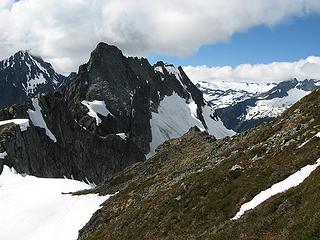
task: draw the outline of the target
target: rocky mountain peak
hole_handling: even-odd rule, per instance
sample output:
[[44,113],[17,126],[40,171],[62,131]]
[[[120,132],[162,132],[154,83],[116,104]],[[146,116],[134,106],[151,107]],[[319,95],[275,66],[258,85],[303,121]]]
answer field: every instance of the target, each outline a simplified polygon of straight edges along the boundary
[[155,65],[154,66],[154,67],[161,66],[165,66],[165,63],[162,61],[157,61]]
[[28,50],[22,51],[24,50],[21,50],[19,51],[13,55],[13,59],[17,61],[27,61],[31,60],[31,57]]
[[297,85],[297,88],[305,91],[311,91],[315,89],[317,85],[316,84],[318,81],[314,79],[306,79],[302,81]]
[[[152,156],[163,142],[169,139],[181,136],[194,126],[219,138],[235,134],[224,126],[218,118],[214,118],[214,111],[207,105],[203,99],[201,91],[194,86],[181,67],[176,68],[173,64],[163,64],[161,72],[144,58],[130,57],[125,57],[119,49],[108,44],[100,43],[92,53],[89,61],[81,66],[78,73],[69,76],[70,82],[63,90],[52,94],[33,96],[32,100],[0,111],[0,120],[6,120],[14,118],[25,119],[29,122],[29,126],[22,136],[13,137],[11,142],[7,141],[3,151],[7,151],[8,155],[5,160],[8,166],[13,167],[18,171],[44,177],[53,176],[71,176],[81,180],[87,177],[90,181],[99,182],[105,177],[116,172],[133,163],[145,159],[145,154]],[[34,60],[32,64],[39,68],[43,76],[44,63],[34,57],[30,56]],[[23,146],[19,151],[14,149],[16,138]],[[23,155],[18,164],[11,162],[19,153]],[[11,134],[20,134],[19,129],[14,128]],[[35,143],[30,147],[23,147],[30,142]],[[30,163],[30,158],[37,163]],[[46,167],[44,172],[41,162]],[[60,162],[58,166],[54,166],[56,162]],[[42,119],[40,125],[37,119]]]
[[111,45],[102,42],[100,43],[99,43],[91,54],[91,56],[88,65],[88,70],[89,72],[97,70],[101,70],[99,68],[113,69],[115,67],[119,67],[123,62],[125,58],[122,53],[122,51],[115,46]]
[[61,86],[64,82],[66,78],[60,74],[56,73],[51,64],[45,61],[41,58],[30,54],[29,51],[19,51],[10,57],[0,62],[0,95],[2,96],[0,102],[0,107],[21,102],[25,100],[29,96],[39,93],[43,93],[52,92]]
[[295,78],[290,80],[289,80],[278,83],[277,86],[276,86],[269,91],[264,94],[266,97],[266,99],[281,98],[285,96],[287,96],[287,92],[291,89],[294,89],[299,83],[299,81]]
[[24,63],[28,62],[28,63],[32,62],[31,56],[30,55],[28,51],[18,51],[18,52],[6,59],[2,61],[1,60],[0,69],[2,70],[6,69],[10,67],[17,67],[22,65],[22,63]]

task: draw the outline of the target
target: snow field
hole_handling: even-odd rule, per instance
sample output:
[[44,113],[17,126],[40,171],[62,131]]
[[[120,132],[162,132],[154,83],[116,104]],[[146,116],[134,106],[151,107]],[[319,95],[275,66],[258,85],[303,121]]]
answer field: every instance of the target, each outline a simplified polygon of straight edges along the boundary
[[14,170],[4,165],[4,170],[0,177],[0,224],[1,228],[0,235],[0,239],[7,240],[67,240],[76,240],[78,235],[78,231],[87,223],[95,211],[99,209],[101,204],[111,196],[98,196],[94,194],[75,196],[62,193],[67,193],[90,188],[90,185],[78,181],[66,179],[59,179],[39,178],[31,176],[24,176],[16,174]]

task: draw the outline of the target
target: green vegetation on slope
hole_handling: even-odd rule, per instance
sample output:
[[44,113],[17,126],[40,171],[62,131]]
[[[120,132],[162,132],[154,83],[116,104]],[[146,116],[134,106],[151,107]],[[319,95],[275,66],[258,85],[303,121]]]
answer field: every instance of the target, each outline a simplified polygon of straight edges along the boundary
[[[92,191],[102,194],[120,192],[105,202],[102,209],[96,212],[88,224],[81,230],[79,240],[106,239],[320,239],[320,184],[320,169],[316,170],[309,178],[297,187],[273,197],[247,213],[235,222],[230,220],[240,208],[242,204],[249,201],[258,193],[283,180],[307,164],[313,164],[320,156],[320,138],[312,137],[320,131],[320,91],[316,90],[284,113],[280,118],[273,122],[261,126],[251,131],[221,140],[217,140],[194,129],[184,136],[185,140],[181,143],[177,140],[170,140],[163,145],[158,154],[151,159],[134,165],[107,180]],[[312,139],[301,148],[298,147],[308,139]]]

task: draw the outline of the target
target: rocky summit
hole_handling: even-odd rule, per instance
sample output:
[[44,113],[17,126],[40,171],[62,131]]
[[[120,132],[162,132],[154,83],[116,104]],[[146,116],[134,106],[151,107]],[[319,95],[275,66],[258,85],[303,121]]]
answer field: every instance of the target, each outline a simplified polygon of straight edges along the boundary
[[26,101],[28,97],[41,93],[45,93],[52,92],[59,88],[66,83],[66,77],[56,72],[55,71],[50,63],[46,62],[40,57],[32,55],[27,51],[20,51],[7,59],[0,61],[0,108],[14,104]]
[[79,240],[119,239],[277,239],[319,239],[319,219],[320,197],[319,190],[320,170],[318,170],[320,153],[320,117],[320,90],[316,89],[286,111],[277,119],[249,131],[219,140],[193,127],[183,138],[170,140],[161,145],[157,154],[148,161],[137,163],[110,177],[92,190],[77,192],[76,196],[95,192],[101,195],[116,194],[104,203],[102,208],[96,212],[84,228],[80,231]]
[[160,62],[152,66],[144,59],[125,57],[118,48],[101,42],[92,53],[88,62],[79,67],[79,71],[70,75],[66,85],[53,93],[34,95],[24,103],[17,104],[0,110],[0,123],[1,139],[0,152],[7,153],[2,161],[5,165],[15,168],[16,172],[42,177],[65,177],[99,183],[104,179],[132,164],[154,155],[158,146],[169,139],[181,136],[194,125],[218,138],[235,134],[232,130],[228,130],[213,110],[203,98],[202,93],[190,80],[184,72],[182,68]]

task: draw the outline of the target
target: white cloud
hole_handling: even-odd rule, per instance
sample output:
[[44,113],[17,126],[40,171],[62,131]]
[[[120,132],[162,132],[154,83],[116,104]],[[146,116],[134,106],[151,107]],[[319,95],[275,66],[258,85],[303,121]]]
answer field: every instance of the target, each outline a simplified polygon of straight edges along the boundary
[[3,9],[10,9],[12,5],[15,1],[16,0],[2,0],[0,3],[0,10]]
[[206,81],[213,82],[229,81],[232,82],[278,82],[288,80],[293,78],[297,78],[301,80],[308,79],[320,79],[320,57],[310,56],[311,57],[294,62],[275,62],[268,64],[257,64],[253,65],[249,64],[244,64],[234,67],[227,66],[219,67],[197,66],[198,67],[188,66],[184,67],[185,72],[186,72],[192,81],[197,82],[204,80]]
[[226,1],[216,0],[163,0],[159,1],[141,0],[22,0],[12,5],[13,0],[1,0],[0,9],[0,59],[5,57],[20,49],[32,49],[33,52],[53,61],[59,68],[66,71],[73,70],[81,63],[86,61],[90,52],[100,40],[119,46],[126,54],[134,55],[165,54],[183,56],[193,54],[201,45],[224,41],[237,32],[241,32],[258,25],[265,25],[270,26],[280,23],[293,16],[299,16],[320,11],[320,0],[230,0]]

